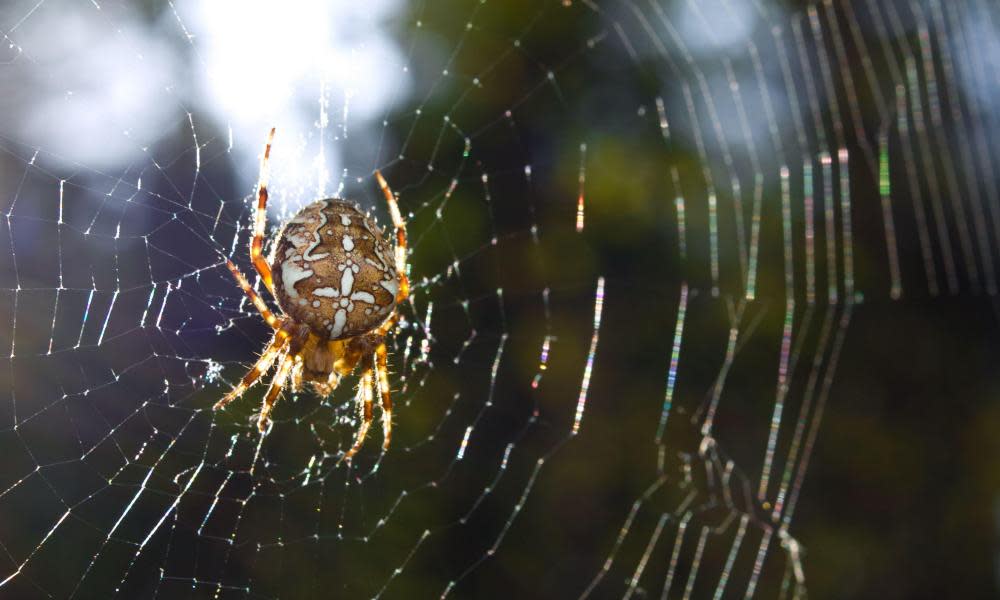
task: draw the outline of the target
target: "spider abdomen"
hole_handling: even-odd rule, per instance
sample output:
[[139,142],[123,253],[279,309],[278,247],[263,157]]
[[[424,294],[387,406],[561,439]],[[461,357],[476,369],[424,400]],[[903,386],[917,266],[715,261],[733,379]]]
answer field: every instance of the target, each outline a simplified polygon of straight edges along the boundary
[[393,311],[399,283],[393,261],[393,248],[384,238],[378,225],[354,205],[339,199],[326,199],[317,201],[303,208],[284,225],[275,242],[272,264],[277,300],[283,312],[295,321],[306,325],[321,338],[342,339],[361,335],[377,328]]

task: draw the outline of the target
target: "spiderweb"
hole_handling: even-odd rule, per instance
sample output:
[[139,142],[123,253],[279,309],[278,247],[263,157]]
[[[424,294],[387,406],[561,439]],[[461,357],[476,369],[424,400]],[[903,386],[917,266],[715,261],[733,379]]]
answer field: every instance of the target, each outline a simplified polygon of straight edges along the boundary
[[[0,347],[7,356],[0,387],[0,590],[15,597],[805,597],[812,566],[795,519],[852,321],[871,303],[966,293],[995,295],[1000,212],[994,167],[997,15],[986,2],[827,0],[788,8],[760,0],[685,1],[372,3],[325,30],[310,13],[272,12],[266,25],[242,29],[238,7],[205,17],[183,2],[138,10],[96,2],[70,10],[45,0],[3,8],[0,76],[10,93],[0,135],[3,213]],[[262,385],[220,413],[210,407],[244,374],[270,333],[227,273],[227,257],[252,275],[247,254],[259,152],[270,125],[279,127],[273,153],[271,228],[317,196],[348,196],[388,221],[372,173],[382,169],[408,217],[412,292],[389,348],[395,419],[393,447],[386,454],[371,440],[352,464],[340,462],[358,427],[351,377],[329,398],[285,392],[266,438],[254,426]],[[71,53],[95,43],[101,58],[83,73],[61,66],[57,30]],[[295,123],[281,109],[299,106],[296,85],[309,85],[310,120]],[[237,70],[218,69],[218,52],[236,54]],[[390,29],[394,40],[386,47],[362,33]],[[328,37],[348,40],[335,52],[315,43]],[[267,96],[259,112],[246,111],[254,94]],[[199,88],[226,95],[212,105]],[[264,90],[275,77],[289,89]]]

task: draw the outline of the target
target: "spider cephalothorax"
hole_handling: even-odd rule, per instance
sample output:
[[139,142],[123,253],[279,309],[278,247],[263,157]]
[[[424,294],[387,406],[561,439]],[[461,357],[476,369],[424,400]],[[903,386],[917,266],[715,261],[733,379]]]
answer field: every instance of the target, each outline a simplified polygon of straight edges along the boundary
[[227,261],[231,273],[276,334],[242,381],[214,406],[218,410],[243,394],[277,360],[278,366],[257,421],[260,432],[266,432],[270,413],[289,376],[294,391],[308,381],[322,396],[331,393],[344,375],[363,365],[357,397],[362,418],[355,443],[345,454],[346,459],[354,455],[363,443],[372,419],[373,389],[377,383],[383,414],[384,448],[388,448],[391,437],[391,402],[387,372],[387,354],[384,339],[396,322],[395,307],[409,295],[406,268],[406,229],[395,199],[378,170],[374,172],[388,204],[396,233],[395,249],[384,238],[380,227],[354,205],[341,199],[323,199],[306,206],[285,223],[275,241],[271,266],[262,254],[266,218],[268,158],[274,132],[272,128],[262,158],[251,258],[266,288],[279,304],[280,315],[273,314],[232,262]]

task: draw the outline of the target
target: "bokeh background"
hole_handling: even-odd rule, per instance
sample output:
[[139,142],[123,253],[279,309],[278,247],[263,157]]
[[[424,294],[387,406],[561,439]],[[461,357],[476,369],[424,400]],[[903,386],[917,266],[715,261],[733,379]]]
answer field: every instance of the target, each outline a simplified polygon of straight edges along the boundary
[[[988,0],[451,1],[292,2],[13,2],[0,6],[0,358],[0,597],[152,598],[572,598],[577,597],[964,598],[1000,595],[1000,420],[996,283],[1000,244],[997,149],[1000,11]],[[372,172],[383,170],[408,214],[414,293],[390,346],[396,415],[393,448],[381,454],[378,429],[355,465],[338,462],[356,430],[352,380],[330,398],[286,393],[263,440],[252,425],[263,385],[221,414],[210,407],[249,366],[270,335],[228,276],[224,260],[231,256],[247,273],[251,210],[264,134],[276,125],[269,217],[273,226],[316,197],[348,196],[386,219]]]

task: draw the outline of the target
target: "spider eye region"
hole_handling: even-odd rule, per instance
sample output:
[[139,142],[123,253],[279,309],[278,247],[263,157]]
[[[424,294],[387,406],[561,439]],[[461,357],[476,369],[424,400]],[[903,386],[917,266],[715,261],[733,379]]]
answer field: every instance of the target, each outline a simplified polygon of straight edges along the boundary
[[354,205],[339,199],[327,199],[315,202],[303,208],[284,224],[277,237],[272,267],[278,304],[283,312],[297,322],[308,325],[317,336],[334,340],[358,336],[376,329],[392,312],[399,287],[399,279],[393,263],[394,249],[386,240],[377,224]]

